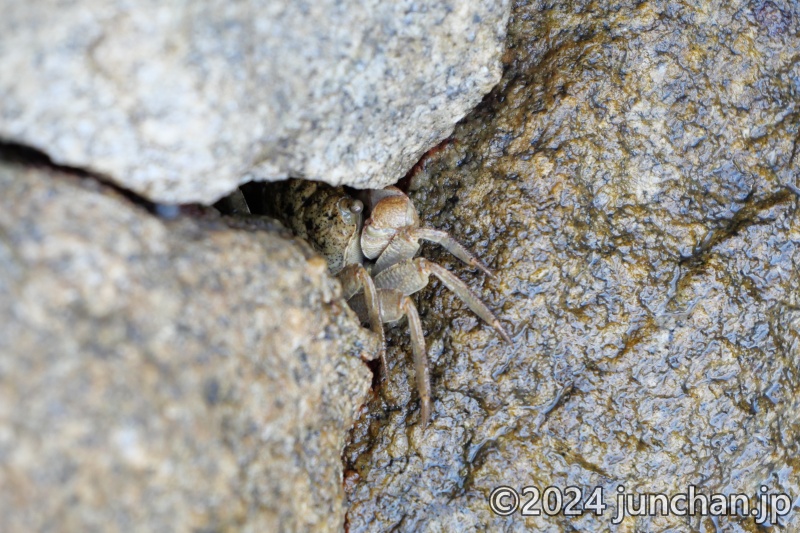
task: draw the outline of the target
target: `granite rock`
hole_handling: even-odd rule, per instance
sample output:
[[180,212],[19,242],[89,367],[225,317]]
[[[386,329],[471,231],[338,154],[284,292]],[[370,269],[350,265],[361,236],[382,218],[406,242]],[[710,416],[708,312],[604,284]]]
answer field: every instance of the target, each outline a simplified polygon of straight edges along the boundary
[[0,5],[0,139],[30,146],[48,154],[57,163],[100,173],[119,185],[161,203],[213,202],[246,180],[274,180],[293,176],[364,188],[385,186],[399,180],[422,154],[451,133],[454,125],[498,82],[510,1],[486,0],[464,3],[437,0],[388,2],[365,0],[298,2],[272,0],[187,2],[178,0],[136,2],[95,0],[30,2],[3,1]]
[[0,437],[0,531],[340,531],[344,519],[341,452],[354,416],[369,389],[371,374],[360,358],[375,357],[377,342],[340,299],[338,283],[329,277],[324,261],[266,223],[234,224],[208,213],[165,221],[91,178],[80,178],[45,167],[28,167],[0,164]]

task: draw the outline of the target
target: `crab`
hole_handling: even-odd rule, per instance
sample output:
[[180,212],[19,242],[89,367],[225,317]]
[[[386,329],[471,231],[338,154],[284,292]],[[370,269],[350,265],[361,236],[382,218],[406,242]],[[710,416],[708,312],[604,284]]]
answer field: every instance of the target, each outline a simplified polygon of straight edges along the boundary
[[419,216],[409,197],[396,187],[361,191],[361,199],[349,195],[343,187],[335,187],[315,182],[292,180],[275,190],[271,202],[284,221],[295,234],[304,239],[326,259],[330,272],[340,280],[344,298],[381,341],[380,361],[383,375],[386,367],[384,323],[391,325],[407,320],[411,338],[416,384],[420,399],[420,419],[423,429],[429,424],[431,410],[431,388],[426,345],[421,322],[415,305],[410,296],[427,286],[431,274],[458,296],[472,311],[492,327],[508,344],[512,341],[494,314],[468,287],[464,282],[442,266],[423,257],[416,257],[421,241],[430,241],[440,245],[461,261],[493,277],[489,268],[446,232],[421,226]]

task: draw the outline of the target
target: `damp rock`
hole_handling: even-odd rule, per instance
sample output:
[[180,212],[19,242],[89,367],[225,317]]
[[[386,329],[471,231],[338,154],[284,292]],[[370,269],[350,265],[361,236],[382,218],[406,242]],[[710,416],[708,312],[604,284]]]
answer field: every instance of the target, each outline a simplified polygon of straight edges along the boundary
[[[480,108],[457,128],[452,141],[430,157],[411,183],[412,197],[427,225],[450,231],[497,272],[493,280],[473,273],[433,246],[422,252],[460,274],[498,315],[515,340],[509,347],[435,281],[417,300],[429,345],[434,404],[431,425],[421,432],[405,331],[391,333],[387,386],[358,422],[345,457],[348,464],[349,531],[535,530],[540,531],[757,531],[756,518],[727,511],[725,516],[631,516],[613,526],[618,486],[632,494],[686,494],[691,484],[701,493],[745,493],[754,501],[764,485],[770,494],[800,495],[797,460],[800,340],[797,288],[800,284],[800,234],[797,145],[800,74],[797,5],[789,2],[671,3],[525,3],[512,11],[505,77]],[[599,486],[609,507],[604,515],[500,516],[490,511],[489,494],[497,486],[580,488],[583,502]],[[785,516],[768,518],[763,524],[800,529],[796,507]]]

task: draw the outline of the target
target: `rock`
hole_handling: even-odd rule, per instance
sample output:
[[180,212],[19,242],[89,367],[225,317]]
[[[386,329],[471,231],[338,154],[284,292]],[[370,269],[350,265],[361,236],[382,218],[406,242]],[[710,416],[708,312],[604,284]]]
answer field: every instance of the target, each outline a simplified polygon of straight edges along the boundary
[[[359,422],[345,456],[348,464],[349,531],[452,531],[495,530],[577,531],[756,531],[755,519],[725,511],[725,516],[628,516],[620,526],[612,525],[619,485],[629,493],[686,494],[692,484],[699,493],[744,493],[755,500],[764,485],[770,495],[800,496],[797,457],[800,438],[800,320],[797,288],[800,284],[800,233],[797,148],[800,75],[797,4],[785,2],[667,3],[519,3],[509,27],[510,48],[504,79],[478,111],[455,130],[454,141],[430,158],[411,195],[428,225],[450,231],[495,269],[496,279],[483,279],[432,246],[423,253],[459,273],[512,330],[515,346],[507,346],[437,282],[417,298],[430,348],[434,402],[432,423],[424,435],[417,424],[418,399],[408,382],[411,375],[407,333],[400,328],[390,336],[388,385]],[[580,488],[583,502],[599,486],[609,507],[602,517],[588,511],[579,517],[498,515],[489,510],[489,493],[497,486]],[[800,530],[796,506],[788,515],[765,520],[788,531]]]
[[339,285],[328,276],[324,262],[262,223],[252,222],[250,230],[232,229],[219,217],[181,217],[167,223],[98,183],[48,169],[1,164],[0,173],[0,367],[0,531],[340,531],[344,518],[341,452],[354,415],[368,390],[372,374],[357,356],[374,357],[378,345],[339,298]]
[[499,56],[503,52],[509,0],[485,0],[456,5],[436,0],[395,2],[326,0],[311,3],[282,1],[180,3],[151,1],[135,4],[81,0],[65,6],[58,2],[4,2],[0,28],[0,138],[34,147],[48,154],[55,162],[103,174],[116,183],[154,201],[165,203],[213,202],[247,180],[272,180],[295,176],[360,187],[382,187],[400,179],[424,152],[452,133],[453,126],[500,80]]

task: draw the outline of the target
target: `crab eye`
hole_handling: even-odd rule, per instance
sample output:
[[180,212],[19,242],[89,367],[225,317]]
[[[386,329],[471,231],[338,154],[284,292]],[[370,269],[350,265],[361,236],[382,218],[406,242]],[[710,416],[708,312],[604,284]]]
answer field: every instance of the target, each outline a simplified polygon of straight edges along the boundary
[[359,200],[347,197],[340,200],[338,204],[339,213],[343,220],[347,224],[357,224],[357,218],[363,210],[363,203]]

